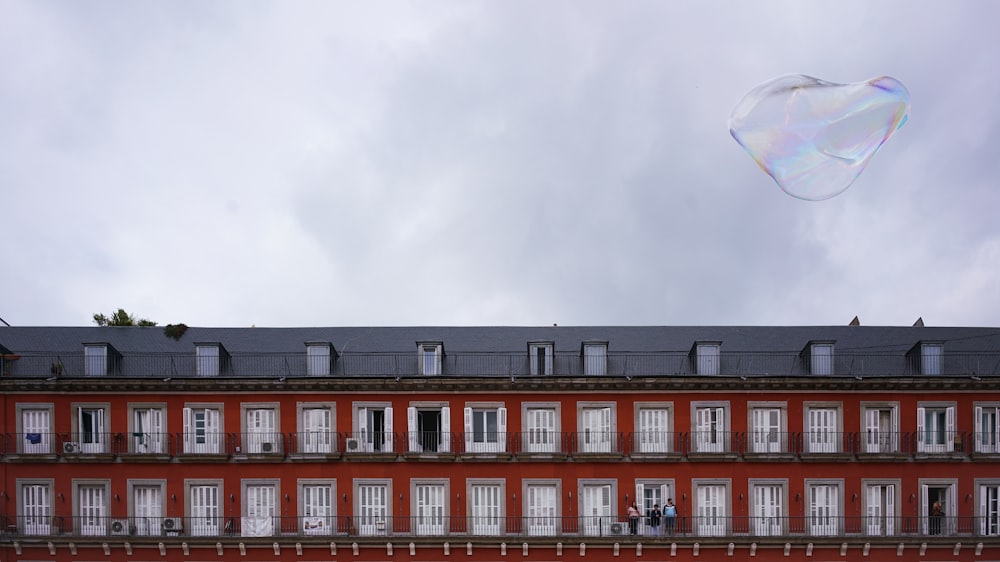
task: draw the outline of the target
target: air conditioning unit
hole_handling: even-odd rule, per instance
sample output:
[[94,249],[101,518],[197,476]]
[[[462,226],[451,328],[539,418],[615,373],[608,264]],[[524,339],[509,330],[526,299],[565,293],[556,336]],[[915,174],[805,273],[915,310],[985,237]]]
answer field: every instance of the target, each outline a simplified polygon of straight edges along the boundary
[[169,518],[165,518],[162,523],[163,529],[169,533],[179,533],[182,528],[182,522],[181,518],[177,517],[173,517]]
[[345,443],[347,452],[359,452],[362,448],[362,443],[360,439],[356,438],[347,438]]
[[269,442],[265,442],[261,444],[261,451],[264,453],[269,453],[273,452],[274,448],[274,444]]
[[129,523],[127,519],[112,519],[110,525],[110,529],[111,535],[116,536],[126,536],[130,534],[130,530]]
[[610,525],[610,531],[612,535],[620,535],[624,534],[624,524],[616,522]]
[[77,454],[81,452],[81,445],[77,442],[64,442],[63,445],[63,454]]

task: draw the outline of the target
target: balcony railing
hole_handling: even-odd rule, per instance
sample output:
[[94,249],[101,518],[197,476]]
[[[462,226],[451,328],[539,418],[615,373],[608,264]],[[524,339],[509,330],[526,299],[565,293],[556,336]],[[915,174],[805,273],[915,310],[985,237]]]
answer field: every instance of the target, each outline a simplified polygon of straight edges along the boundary
[[[332,360],[331,368],[317,371],[309,368],[308,356],[304,353],[275,353],[229,354],[218,366],[217,377],[367,377],[480,376],[484,377],[583,376],[596,372],[608,376],[647,377],[674,376],[696,376],[699,372],[697,358],[686,352],[610,352],[595,369],[594,359],[571,353],[555,353],[552,358],[549,375],[531,375],[531,357],[526,353],[450,353],[440,358],[440,374],[424,375],[417,353],[342,353]],[[934,369],[934,375],[923,375],[917,359],[903,354],[841,353],[825,364],[822,373],[812,373],[810,361],[800,353],[723,353],[712,361],[713,375],[750,377],[773,376],[897,377],[902,376],[1000,376],[1000,353],[948,353]],[[85,354],[81,351],[52,354],[21,353],[16,360],[6,360],[4,376],[58,378],[117,376],[143,378],[198,377],[197,359],[194,353],[126,354],[104,364],[102,370],[87,369]]]
[[338,516],[321,514],[313,516],[113,517],[83,516],[28,516],[6,517],[0,531],[7,536],[46,537],[267,537],[289,536],[310,537],[477,537],[583,537],[644,540],[677,540],[710,538],[771,537],[785,539],[814,537],[841,538],[884,538],[1000,536],[1000,521],[995,514],[991,517],[863,516],[818,517],[802,516],[732,516],[679,516],[672,521],[666,518],[656,527],[645,516],[631,521],[624,515],[565,517],[514,517],[492,516],[475,517],[432,515],[422,516]]

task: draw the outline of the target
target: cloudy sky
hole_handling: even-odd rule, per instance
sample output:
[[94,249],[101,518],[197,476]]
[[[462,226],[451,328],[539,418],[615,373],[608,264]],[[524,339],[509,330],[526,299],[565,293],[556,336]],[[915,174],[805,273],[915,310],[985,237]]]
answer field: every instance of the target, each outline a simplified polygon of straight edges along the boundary
[[[89,325],[92,314],[121,308],[163,324],[182,322],[196,326],[846,324],[857,314],[864,325],[909,325],[921,316],[927,325],[997,326],[1000,316],[1000,5],[992,2],[588,2],[64,2],[0,0],[0,317],[13,325]],[[908,122],[885,144],[852,188],[825,202],[800,201],[783,193],[730,136],[726,120],[737,101],[759,82],[793,72],[844,84],[889,74],[907,86],[913,98]]]

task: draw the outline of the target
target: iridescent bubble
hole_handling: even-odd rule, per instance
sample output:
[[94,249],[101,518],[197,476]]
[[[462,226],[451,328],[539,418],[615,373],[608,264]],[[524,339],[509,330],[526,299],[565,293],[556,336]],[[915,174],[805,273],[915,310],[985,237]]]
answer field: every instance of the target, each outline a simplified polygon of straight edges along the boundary
[[816,201],[831,198],[846,190],[857,178],[880,147],[906,121],[909,108],[909,93],[903,84],[891,77],[881,77],[849,84],[838,84],[803,75],[785,75],[760,84],[745,95],[735,106],[730,116],[729,126],[732,136],[777,183],[788,194],[797,198]]

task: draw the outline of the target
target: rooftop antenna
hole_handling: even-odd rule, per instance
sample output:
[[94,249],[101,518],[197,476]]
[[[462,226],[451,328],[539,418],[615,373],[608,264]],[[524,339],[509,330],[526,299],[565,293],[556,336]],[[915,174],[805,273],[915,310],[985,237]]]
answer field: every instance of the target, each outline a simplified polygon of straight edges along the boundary
[[858,316],[855,316],[849,324],[849,326],[859,326],[862,324],[861,323]]

